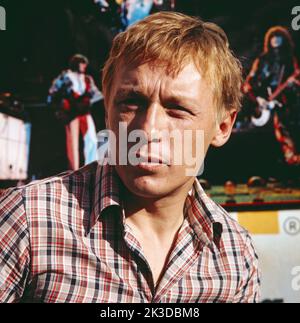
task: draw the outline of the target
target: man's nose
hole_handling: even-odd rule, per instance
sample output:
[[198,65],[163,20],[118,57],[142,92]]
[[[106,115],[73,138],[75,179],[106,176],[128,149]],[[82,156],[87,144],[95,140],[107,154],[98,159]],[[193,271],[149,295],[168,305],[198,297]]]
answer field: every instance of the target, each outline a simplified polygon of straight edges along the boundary
[[144,131],[147,136],[149,141],[155,137],[156,140],[161,138],[157,138],[157,134],[161,131],[167,128],[166,114],[165,113],[164,109],[160,104],[156,103],[153,103],[148,106],[148,108],[144,111],[143,115],[139,119],[139,125],[140,129]]

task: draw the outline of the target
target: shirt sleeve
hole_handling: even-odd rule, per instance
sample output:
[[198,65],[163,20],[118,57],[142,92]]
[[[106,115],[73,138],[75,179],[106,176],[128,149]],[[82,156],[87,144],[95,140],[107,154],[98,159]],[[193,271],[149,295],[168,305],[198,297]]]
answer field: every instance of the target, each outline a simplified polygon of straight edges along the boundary
[[101,91],[98,88],[95,83],[93,78],[91,76],[89,77],[90,81],[90,88],[91,102],[94,103],[103,99],[103,95]]
[[52,104],[56,102],[57,98],[59,98],[71,92],[72,88],[72,83],[70,79],[65,71],[63,71],[57,78],[53,80],[52,84],[48,92],[47,102],[48,104]]
[[62,86],[63,82],[62,81],[61,75],[54,79],[50,88],[48,92],[47,103],[49,104],[53,103],[55,95],[59,91]]
[[256,303],[260,302],[260,295],[261,275],[258,264],[258,257],[254,248],[251,237],[247,235],[244,252],[244,270],[242,276],[242,280],[239,288],[234,298],[233,303]]
[[20,189],[13,188],[15,189],[10,189],[0,197],[0,303],[4,303],[19,302],[21,299],[24,292],[30,269],[30,244],[29,233],[22,194]]

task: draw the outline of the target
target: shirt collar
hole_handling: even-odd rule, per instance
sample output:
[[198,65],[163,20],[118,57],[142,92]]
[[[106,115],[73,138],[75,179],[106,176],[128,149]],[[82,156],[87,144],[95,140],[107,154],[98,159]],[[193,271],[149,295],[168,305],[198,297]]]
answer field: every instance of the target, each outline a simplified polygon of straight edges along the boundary
[[217,206],[207,195],[201,186],[197,178],[196,177],[191,191],[190,191],[186,200],[185,208],[185,212],[189,219],[190,224],[192,227],[198,239],[205,243],[205,245],[210,245],[214,242],[218,247],[223,229],[221,221],[220,213],[217,208]]
[[[210,245],[214,242],[217,246],[222,234],[222,226],[220,216],[216,205],[206,194],[197,179],[195,179],[193,186],[187,197],[185,205],[185,214],[188,218],[189,222],[195,233],[196,237],[207,245]],[[95,225],[103,211],[112,206],[119,207],[122,212],[122,203],[120,193],[120,189],[122,184],[120,179],[116,172],[115,167],[110,165],[103,165],[98,164],[96,172],[94,196],[94,202],[90,225],[90,229]]]
[[94,195],[93,207],[90,221],[89,230],[95,225],[103,211],[108,208],[112,206],[117,206],[121,208],[120,191],[120,180],[118,176],[114,167],[110,165],[102,165],[98,164],[97,166],[95,178]]

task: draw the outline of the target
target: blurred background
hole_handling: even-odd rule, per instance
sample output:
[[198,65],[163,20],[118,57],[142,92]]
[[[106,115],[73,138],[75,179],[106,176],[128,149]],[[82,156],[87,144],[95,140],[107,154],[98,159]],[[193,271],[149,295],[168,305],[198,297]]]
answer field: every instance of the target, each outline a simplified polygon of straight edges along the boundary
[[[64,140],[60,140],[63,129],[57,129],[57,123],[46,104],[47,95],[52,81],[63,69],[67,68],[69,58],[76,53],[80,53],[89,58],[88,73],[92,75],[101,91],[101,70],[109,52],[113,36],[126,28],[122,6],[122,1],[106,1],[83,0],[39,1],[18,1],[8,0],[0,3],[6,9],[7,30],[0,33],[1,52],[0,67],[0,93],[10,93],[20,101],[25,107],[26,114],[32,124],[28,176],[36,178],[46,177],[64,170],[67,166],[64,156]],[[182,0],[170,1],[146,1],[142,5],[147,8],[140,14],[142,18],[150,8],[149,13],[161,10],[174,10],[196,16],[219,24],[226,32],[233,50],[243,63],[245,76],[249,71],[254,60],[262,51],[265,34],[270,27],[278,25],[287,26],[296,44],[295,54],[299,57],[300,49],[299,33],[291,29],[291,9],[295,3],[291,1],[250,1],[252,2]],[[219,149],[211,149],[205,167],[204,177],[214,183],[222,183],[227,180],[242,182],[247,181],[252,175],[281,178],[294,177],[299,167],[287,167],[282,158],[280,147],[273,134],[273,128],[270,124],[264,127],[241,131],[233,135],[230,143]],[[93,111],[97,128],[103,128],[101,102]],[[139,6],[141,1],[133,1],[132,7]],[[110,8],[105,7],[106,2]],[[138,12],[135,18],[139,18]]]

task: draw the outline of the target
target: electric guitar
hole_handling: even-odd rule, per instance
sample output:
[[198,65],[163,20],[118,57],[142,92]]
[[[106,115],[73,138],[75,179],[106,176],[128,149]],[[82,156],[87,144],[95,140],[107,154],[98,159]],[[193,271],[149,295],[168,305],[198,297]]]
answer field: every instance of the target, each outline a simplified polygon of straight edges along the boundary
[[271,111],[276,107],[282,107],[282,103],[275,99],[292,83],[297,82],[296,80],[300,74],[300,69],[297,69],[283,84],[279,85],[277,89],[272,93],[269,96],[267,101],[267,105],[265,106],[258,105],[256,108],[256,115],[251,117],[251,123],[257,127],[261,127],[267,124],[271,117]]

